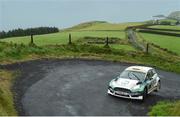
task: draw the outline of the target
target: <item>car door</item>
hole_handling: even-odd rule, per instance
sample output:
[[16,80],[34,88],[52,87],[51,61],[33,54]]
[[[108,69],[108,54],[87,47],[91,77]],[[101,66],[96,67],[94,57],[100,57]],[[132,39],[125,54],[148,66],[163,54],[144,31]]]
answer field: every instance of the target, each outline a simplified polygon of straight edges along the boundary
[[151,70],[152,78],[152,87],[154,88],[156,86],[157,80],[157,76],[158,78],[157,74],[154,69]]
[[154,87],[156,82],[155,77],[152,71],[153,70],[149,70],[146,76],[146,80],[148,91],[148,93],[152,91]]

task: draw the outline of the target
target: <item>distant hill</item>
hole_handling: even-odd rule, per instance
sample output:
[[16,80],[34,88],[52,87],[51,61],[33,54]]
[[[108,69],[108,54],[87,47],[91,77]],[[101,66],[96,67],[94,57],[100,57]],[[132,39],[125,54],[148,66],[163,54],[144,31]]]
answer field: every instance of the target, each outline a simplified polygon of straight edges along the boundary
[[172,19],[180,21],[180,11],[176,11],[171,13],[170,13],[168,17],[170,19]]
[[104,23],[108,23],[105,21],[89,21],[91,22],[87,22],[81,23],[72,27],[65,29],[66,30],[78,30],[83,29],[87,27],[89,27],[93,25]]
[[111,23],[104,21],[90,21],[92,22],[87,22],[79,24],[69,28],[63,30],[66,31],[115,31],[119,30],[117,31],[121,31],[123,30],[129,26],[135,26],[144,24],[146,22],[136,22],[120,23]]

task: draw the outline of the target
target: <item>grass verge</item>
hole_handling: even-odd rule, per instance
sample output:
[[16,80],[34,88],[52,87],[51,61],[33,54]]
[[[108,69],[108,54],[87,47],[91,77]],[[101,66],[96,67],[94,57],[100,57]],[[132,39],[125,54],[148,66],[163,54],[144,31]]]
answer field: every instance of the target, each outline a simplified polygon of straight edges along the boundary
[[0,43],[0,60],[1,64],[13,63],[16,62],[30,60],[44,58],[73,58],[71,57],[80,58],[84,57],[91,58],[99,58],[105,60],[111,60],[116,61],[133,63],[142,64],[150,66],[152,66],[165,70],[180,73],[180,62],[179,57],[174,57],[162,56],[158,54],[146,54],[142,52],[133,50],[128,50],[111,48],[107,48],[103,46],[90,45],[86,44],[76,45],[77,44],[67,45],[62,45],[44,46],[38,47],[40,46],[28,46],[21,44],[22,45],[4,43]]
[[151,116],[180,116],[180,110],[179,112],[180,106],[180,100],[178,101],[172,101],[174,102],[167,101],[163,101],[159,102],[154,106],[153,106],[151,110],[148,114]]
[[0,70],[0,116],[13,116],[11,115],[16,116],[17,114],[17,113],[14,106],[13,100],[13,96],[11,90],[12,83],[13,77],[15,73],[8,71]]

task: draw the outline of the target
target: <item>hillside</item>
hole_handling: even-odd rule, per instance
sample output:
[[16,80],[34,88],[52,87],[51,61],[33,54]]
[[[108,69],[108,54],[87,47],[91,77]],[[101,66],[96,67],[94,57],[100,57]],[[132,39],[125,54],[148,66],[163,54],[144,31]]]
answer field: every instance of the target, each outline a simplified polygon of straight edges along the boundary
[[176,11],[171,13],[170,13],[168,17],[168,18],[173,19],[180,21],[180,11]]
[[93,22],[88,22],[82,23],[66,29],[63,31],[110,31],[108,30],[115,31],[122,31],[129,26],[135,26],[145,24],[142,22],[136,22],[120,23],[111,23],[104,21],[91,21]]
[[91,22],[87,22],[81,23],[77,25],[70,27],[71,28],[66,28],[65,31],[72,30],[78,30],[82,29],[95,25],[104,23],[108,23],[105,21],[89,21]]

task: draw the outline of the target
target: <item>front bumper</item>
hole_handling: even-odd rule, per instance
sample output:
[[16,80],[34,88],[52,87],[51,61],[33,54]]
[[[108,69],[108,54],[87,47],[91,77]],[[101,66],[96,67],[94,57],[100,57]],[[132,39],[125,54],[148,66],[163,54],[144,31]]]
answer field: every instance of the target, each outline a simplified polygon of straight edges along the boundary
[[114,91],[113,91],[109,89],[108,89],[107,93],[111,95],[124,98],[133,99],[142,100],[143,98],[143,96],[141,95],[137,95],[125,94],[126,95],[122,94],[119,94]]

